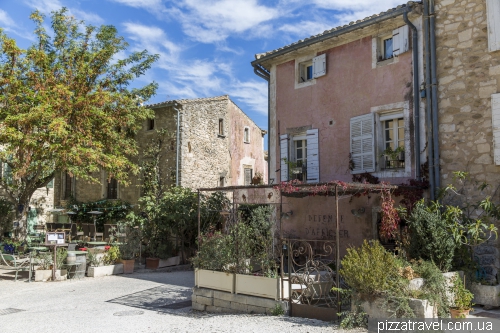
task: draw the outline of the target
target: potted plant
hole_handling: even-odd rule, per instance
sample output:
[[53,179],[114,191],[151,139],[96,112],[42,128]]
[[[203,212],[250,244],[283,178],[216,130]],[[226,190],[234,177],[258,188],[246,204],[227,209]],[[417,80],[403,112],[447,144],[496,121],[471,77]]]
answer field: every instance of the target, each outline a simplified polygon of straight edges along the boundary
[[252,179],[252,184],[255,185],[262,185],[263,183],[263,177],[262,173],[258,172],[257,171]]
[[115,246],[111,246],[108,250],[92,249],[88,249],[88,257],[89,267],[87,271],[87,276],[92,277],[96,277],[119,274],[123,274],[123,263],[118,263],[120,260],[120,255],[119,248]]
[[389,146],[382,152],[381,157],[385,157],[385,162],[386,168],[396,168],[403,167],[404,165],[405,155],[405,151],[404,146],[399,146],[395,149],[393,150],[391,146]]
[[128,274],[133,273],[134,270],[135,260],[138,256],[140,247],[141,245],[141,241],[139,229],[132,228],[127,238],[124,243],[119,246],[120,251],[121,255],[121,261],[123,265],[124,274]]
[[173,244],[165,237],[156,237],[148,242],[148,255],[146,258],[146,268],[151,269],[155,269],[159,268],[160,260],[170,258],[174,249]]
[[475,297],[469,290],[465,288],[464,284],[458,274],[452,278],[452,283],[449,289],[453,296],[453,302],[454,306],[450,308],[451,318],[465,318],[469,313],[472,309],[473,304],[471,300]]

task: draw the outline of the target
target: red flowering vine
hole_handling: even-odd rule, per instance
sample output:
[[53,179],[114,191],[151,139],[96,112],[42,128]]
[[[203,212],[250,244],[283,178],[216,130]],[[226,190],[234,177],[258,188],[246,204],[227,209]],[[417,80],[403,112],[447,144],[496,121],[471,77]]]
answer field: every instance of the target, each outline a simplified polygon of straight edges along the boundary
[[396,235],[395,233],[399,226],[400,218],[394,206],[394,201],[392,198],[391,193],[389,189],[383,189],[381,192],[381,196],[382,202],[381,206],[382,210],[382,217],[381,224],[379,232],[383,238],[388,239]]

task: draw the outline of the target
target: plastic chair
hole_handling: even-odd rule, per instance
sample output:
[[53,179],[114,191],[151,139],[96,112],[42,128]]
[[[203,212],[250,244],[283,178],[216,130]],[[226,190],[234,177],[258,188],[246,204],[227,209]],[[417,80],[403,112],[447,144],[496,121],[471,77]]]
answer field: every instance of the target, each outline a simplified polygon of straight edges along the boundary
[[5,253],[0,252],[0,257],[2,260],[1,264],[7,267],[2,269],[11,270],[15,270],[16,274],[15,275],[15,281],[17,281],[18,273],[20,271],[25,271],[30,269],[30,259],[28,258],[21,258],[17,256],[8,254],[3,254]]

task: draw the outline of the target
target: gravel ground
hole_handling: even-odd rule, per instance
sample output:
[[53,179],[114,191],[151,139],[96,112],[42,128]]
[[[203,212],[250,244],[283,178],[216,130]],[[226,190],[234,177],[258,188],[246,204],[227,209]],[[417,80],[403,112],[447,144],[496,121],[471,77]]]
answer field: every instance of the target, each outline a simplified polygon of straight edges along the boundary
[[215,314],[191,310],[190,304],[191,290],[194,283],[194,274],[191,270],[179,272],[141,272],[132,274],[97,278],[87,278],[62,282],[30,283],[22,281],[0,280],[0,333],[27,332],[39,333],[52,332],[208,332],[293,332],[342,332],[333,324],[321,321],[299,318],[251,315]]

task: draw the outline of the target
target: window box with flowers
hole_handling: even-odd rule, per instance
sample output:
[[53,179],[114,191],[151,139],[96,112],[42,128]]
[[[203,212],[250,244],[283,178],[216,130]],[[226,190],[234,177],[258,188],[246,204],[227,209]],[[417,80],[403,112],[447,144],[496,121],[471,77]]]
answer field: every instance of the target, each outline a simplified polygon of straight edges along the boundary
[[391,169],[404,168],[405,166],[405,150],[403,146],[399,146],[395,149],[393,150],[391,146],[388,146],[383,152],[381,156],[382,157],[384,157],[384,168],[387,169]]

